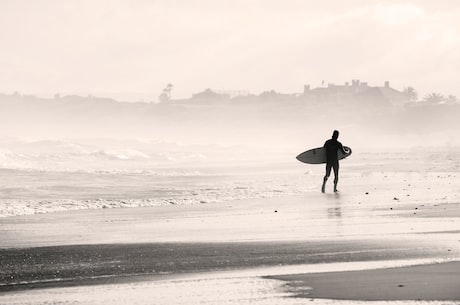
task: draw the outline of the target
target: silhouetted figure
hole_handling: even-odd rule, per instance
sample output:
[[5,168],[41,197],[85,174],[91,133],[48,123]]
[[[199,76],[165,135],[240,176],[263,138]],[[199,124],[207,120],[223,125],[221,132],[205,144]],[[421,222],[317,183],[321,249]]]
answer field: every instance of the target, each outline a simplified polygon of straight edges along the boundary
[[334,192],[337,192],[337,185],[339,178],[339,162],[337,153],[340,149],[345,154],[347,153],[342,144],[337,140],[339,135],[339,131],[335,130],[334,131],[331,139],[327,140],[324,145],[324,147],[326,150],[327,159],[326,168],[326,173],[324,177],[321,191],[324,193],[325,189],[326,183],[330,175],[332,168],[334,171]]

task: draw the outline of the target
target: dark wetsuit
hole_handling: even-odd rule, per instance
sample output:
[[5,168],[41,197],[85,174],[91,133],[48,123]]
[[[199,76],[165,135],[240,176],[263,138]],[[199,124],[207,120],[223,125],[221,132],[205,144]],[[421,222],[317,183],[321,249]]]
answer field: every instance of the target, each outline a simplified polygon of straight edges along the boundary
[[331,171],[332,168],[334,171],[334,184],[337,184],[338,178],[339,167],[339,163],[337,154],[340,149],[344,152],[345,152],[343,147],[341,143],[336,139],[332,138],[332,139],[327,140],[324,145],[324,147],[326,150],[327,159],[326,168],[326,174],[324,180],[325,182],[330,175]]

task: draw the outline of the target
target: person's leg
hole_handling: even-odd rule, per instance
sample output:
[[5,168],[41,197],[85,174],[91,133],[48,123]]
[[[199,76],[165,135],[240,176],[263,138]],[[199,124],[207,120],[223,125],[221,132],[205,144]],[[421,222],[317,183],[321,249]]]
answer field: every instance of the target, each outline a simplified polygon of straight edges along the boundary
[[334,175],[334,192],[337,192],[337,186],[339,178],[339,165],[338,161],[336,161],[338,162],[333,165]]
[[326,165],[326,173],[323,179],[323,182],[321,190],[323,194],[325,191],[325,186],[327,181],[329,177],[331,172],[332,164],[328,163]]

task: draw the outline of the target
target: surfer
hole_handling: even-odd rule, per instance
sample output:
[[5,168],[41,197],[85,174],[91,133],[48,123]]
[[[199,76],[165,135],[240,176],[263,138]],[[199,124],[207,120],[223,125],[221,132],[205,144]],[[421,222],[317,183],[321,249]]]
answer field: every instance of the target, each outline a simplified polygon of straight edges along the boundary
[[334,131],[331,139],[327,140],[324,145],[324,147],[326,150],[327,161],[326,164],[326,173],[324,177],[322,186],[321,190],[324,194],[325,190],[326,183],[330,175],[332,168],[334,171],[334,192],[337,192],[337,185],[339,177],[339,162],[337,154],[340,148],[345,155],[347,153],[342,144],[337,140],[339,135],[339,131],[335,130]]

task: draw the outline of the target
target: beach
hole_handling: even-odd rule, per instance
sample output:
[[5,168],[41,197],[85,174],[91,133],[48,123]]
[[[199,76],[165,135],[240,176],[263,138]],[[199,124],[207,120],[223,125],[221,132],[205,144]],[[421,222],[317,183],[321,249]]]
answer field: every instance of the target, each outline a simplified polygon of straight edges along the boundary
[[[154,175],[82,173],[41,173],[41,181],[34,172],[8,171],[3,177],[30,187],[10,192],[11,199],[2,201],[4,217],[0,218],[1,237],[0,304],[123,304],[127,303],[154,304],[303,304],[308,301],[320,304],[353,304],[357,302],[391,302],[399,304],[459,304],[460,218],[458,163],[455,158],[442,158],[451,153],[422,152],[413,160],[416,164],[407,165],[405,154],[396,153],[359,156],[342,162],[342,173],[338,193],[333,193],[331,181],[325,194],[319,192],[323,168],[311,167],[295,162],[251,167],[244,171],[245,164],[232,168],[232,174],[222,175],[223,170],[205,168],[189,170],[196,175]],[[43,191],[38,201],[34,197],[35,190]],[[87,181],[94,181],[90,190],[86,185]]]
[[460,67],[460,1],[395,1],[210,0],[24,1],[0,0],[1,47],[0,66],[0,305],[399,305],[460,305],[460,88],[457,74]]

